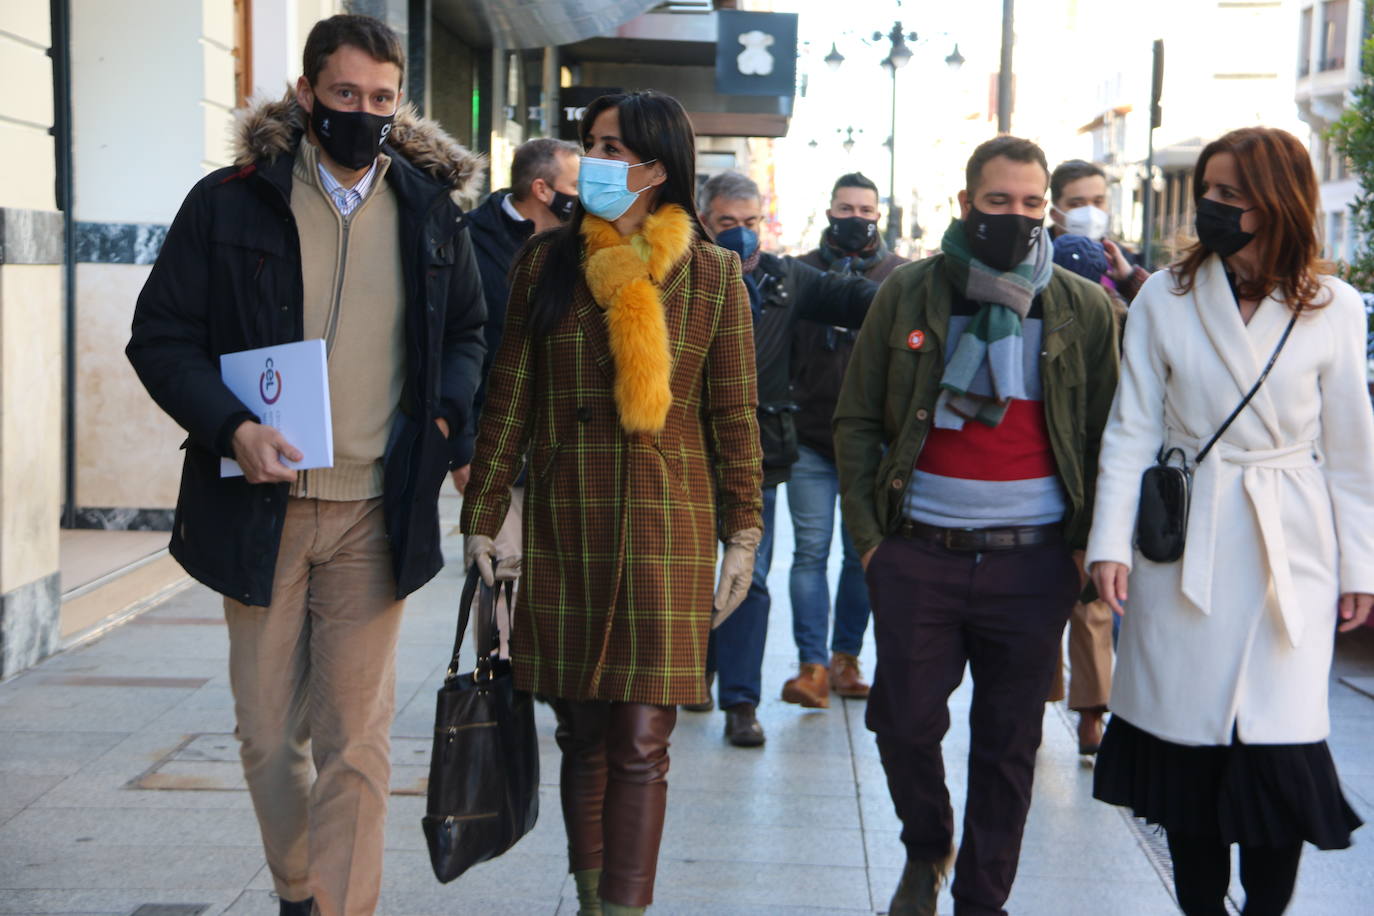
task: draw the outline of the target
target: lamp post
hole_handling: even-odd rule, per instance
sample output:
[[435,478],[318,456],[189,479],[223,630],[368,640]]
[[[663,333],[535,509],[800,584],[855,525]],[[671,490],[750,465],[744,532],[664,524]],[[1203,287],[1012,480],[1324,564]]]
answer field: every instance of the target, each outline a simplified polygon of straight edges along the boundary
[[[887,33],[877,31],[873,32],[873,42],[877,43],[886,38],[889,43],[888,53],[879,64],[890,72],[891,85],[890,133],[884,145],[888,147],[890,156],[889,169],[889,202],[887,228],[884,235],[890,249],[902,235],[902,209],[897,202],[896,173],[897,72],[909,63],[913,55],[909,42],[915,45],[919,40],[916,32],[905,32],[900,21],[896,21]],[[838,71],[846,58],[832,41],[832,48],[823,60],[831,71]],[[958,70],[965,61],[956,42],[951,53],[944,58],[946,65],[952,70]],[[846,152],[852,147],[852,137],[845,142]]]

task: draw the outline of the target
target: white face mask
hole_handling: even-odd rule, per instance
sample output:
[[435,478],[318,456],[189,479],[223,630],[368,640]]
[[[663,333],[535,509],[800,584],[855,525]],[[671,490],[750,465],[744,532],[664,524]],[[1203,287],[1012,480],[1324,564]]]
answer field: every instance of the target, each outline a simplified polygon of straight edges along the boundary
[[1066,211],[1058,210],[1062,217],[1065,231],[1070,234],[1084,236],[1095,241],[1100,241],[1106,234],[1111,219],[1108,213],[1092,205],[1086,205]]

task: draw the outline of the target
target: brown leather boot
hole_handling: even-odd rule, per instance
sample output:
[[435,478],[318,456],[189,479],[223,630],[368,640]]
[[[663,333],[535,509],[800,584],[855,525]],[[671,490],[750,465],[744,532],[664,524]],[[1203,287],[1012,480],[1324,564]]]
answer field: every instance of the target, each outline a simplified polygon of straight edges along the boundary
[[799,675],[785,682],[781,696],[783,701],[800,705],[807,708],[829,708],[829,675],[825,666],[817,663],[806,663],[801,666]]
[[842,697],[863,699],[869,696],[871,686],[863,680],[858,658],[850,653],[834,652],[829,667],[829,681],[833,690]]

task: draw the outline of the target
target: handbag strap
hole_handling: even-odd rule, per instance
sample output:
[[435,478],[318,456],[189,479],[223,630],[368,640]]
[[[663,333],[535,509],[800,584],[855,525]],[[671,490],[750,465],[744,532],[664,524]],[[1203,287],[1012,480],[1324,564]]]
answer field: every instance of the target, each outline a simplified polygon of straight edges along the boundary
[[1200,465],[1216,443],[1258,392],[1274,366],[1296,323],[1299,314],[1294,313],[1283,333],[1274,351],[1260,376],[1246,395],[1196,457],[1195,463]]
[[492,674],[493,657],[499,652],[499,630],[496,620],[496,607],[499,595],[504,590],[508,609],[514,608],[514,582],[509,580],[500,581],[494,587],[485,585],[475,564],[470,568],[460,599],[460,610],[455,639],[450,661],[446,673],[446,680],[451,679],[457,675],[461,662],[461,646],[471,618],[472,605],[475,597],[478,605],[477,631],[474,635],[476,662],[474,676],[476,680],[489,680]]

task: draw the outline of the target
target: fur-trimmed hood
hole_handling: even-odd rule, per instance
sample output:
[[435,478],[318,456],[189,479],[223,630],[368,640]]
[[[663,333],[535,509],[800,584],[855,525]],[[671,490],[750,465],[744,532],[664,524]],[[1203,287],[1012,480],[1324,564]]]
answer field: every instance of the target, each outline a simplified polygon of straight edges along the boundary
[[[465,207],[474,203],[479,193],[486,167],[486,158],[463,147],[434,120],[421,117],[408,102],[400,108],[385,144],[387,153],[399,155],[440,183],[449,186],[458,202]],[[273,160],[281,155],[294,153],[299,137],[305,130],[308,117],[296,100],[294,90],[289,88],[280,100],[255,100],[235,113],[236,121],[233,139],[234,164],[241,167],[260,160]]]

